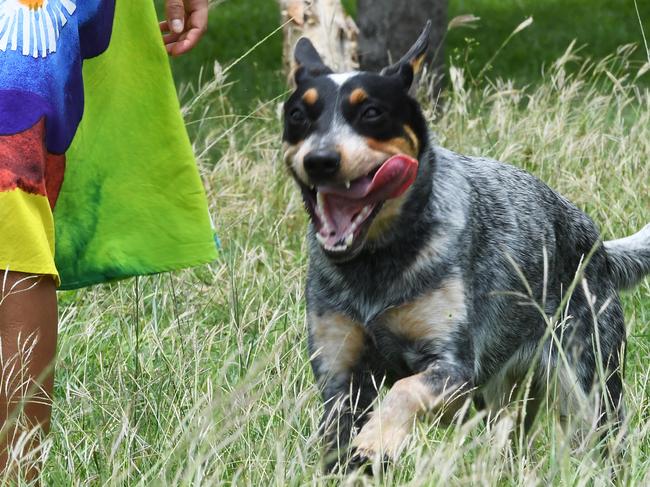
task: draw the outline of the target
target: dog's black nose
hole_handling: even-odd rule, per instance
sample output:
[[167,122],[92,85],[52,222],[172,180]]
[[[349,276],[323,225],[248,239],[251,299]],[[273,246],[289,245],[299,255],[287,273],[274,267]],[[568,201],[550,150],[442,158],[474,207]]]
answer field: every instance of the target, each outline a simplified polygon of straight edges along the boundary
[[315,182],[323,181],[329,179],[337,173],[340,167],[341,159],[340,153],[333,150],[316,150],[308,153],[304,158],[304,165],[307,175]]

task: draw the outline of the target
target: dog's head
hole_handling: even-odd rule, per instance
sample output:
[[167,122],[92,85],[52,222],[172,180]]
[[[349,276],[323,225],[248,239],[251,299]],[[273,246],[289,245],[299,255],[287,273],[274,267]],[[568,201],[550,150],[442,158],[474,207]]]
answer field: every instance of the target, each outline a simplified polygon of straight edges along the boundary
[[284,106],[284,125],[285,161],[301,190],[307,210],[311,217],[317,239],[327,256],[336,261],[344,261],[355,257],[369,241],[379,242],[398,216],[418,173],[418,161],[427,139],[427,128],[418,104],[408,93],[421,66],[428,46],[430,22],[403,59],[377,73],[359,72],[335,74],[325,64],[309,40],[301,38],[294,49],[297,66],[295,73],[296,88]]

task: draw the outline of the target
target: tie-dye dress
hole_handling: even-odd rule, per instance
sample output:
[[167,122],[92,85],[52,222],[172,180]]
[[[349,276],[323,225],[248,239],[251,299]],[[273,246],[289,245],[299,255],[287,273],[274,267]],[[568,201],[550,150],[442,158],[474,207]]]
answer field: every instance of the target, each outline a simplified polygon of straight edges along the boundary
[[209,262],[215,258],[216,251],[205,196],[180,112],[152,1],[146,0],[93,0],[0,0],[0,269],[54,276],[65,289],[137,275],[155,273]]

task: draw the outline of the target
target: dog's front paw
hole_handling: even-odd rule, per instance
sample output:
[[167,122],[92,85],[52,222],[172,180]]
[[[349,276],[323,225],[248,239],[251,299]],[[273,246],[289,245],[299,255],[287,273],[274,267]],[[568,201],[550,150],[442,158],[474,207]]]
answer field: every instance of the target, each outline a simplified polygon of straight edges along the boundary
[[390,417],[383,415],[374,415],[363,427],[352,443],[355,450],[355,456],[362,460],[368,461],[374,464],[381,460],[387,460],[392,461],[396,460],[404,447],[408,438],[410,431],[411,423],[403,418],[399,417]]

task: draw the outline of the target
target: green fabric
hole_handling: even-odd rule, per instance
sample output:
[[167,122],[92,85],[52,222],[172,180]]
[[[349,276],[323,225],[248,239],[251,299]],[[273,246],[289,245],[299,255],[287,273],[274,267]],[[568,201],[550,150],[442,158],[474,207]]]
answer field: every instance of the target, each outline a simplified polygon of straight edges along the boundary
[[84,117],[67,156],[65,179],[54,212],[56,236],[56,262],[64,290],[131,276],[162,272],[206,263],[216,258],[216,248],[204,191],[181,115],[165,49],[162,44],[153,4],[150,0],[118,0],[110,48],[99,57],[85,62],[83,71],[86,96]]

